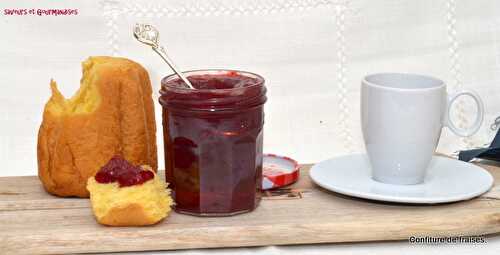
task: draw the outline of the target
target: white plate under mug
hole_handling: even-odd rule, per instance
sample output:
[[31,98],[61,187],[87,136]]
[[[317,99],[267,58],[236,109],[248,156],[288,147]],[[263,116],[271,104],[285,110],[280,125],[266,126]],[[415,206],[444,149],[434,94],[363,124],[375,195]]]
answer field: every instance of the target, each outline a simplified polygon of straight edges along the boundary
[[424,183],[412,185],[401,185],[387,184],[375,181],[371,177],[371,171],[367,155],[365,154],[355,154],[351,155],[333,158],[316,164],[310,169],[310,177],[316,184],[328,190],[350,196],[381,201],[418,204],[429,204],[453,202],[470,199],[480,195],[488,191],[493,186],[493,178],[489,172],[475,165],[461,161],[444,157],[436,156],[433,157],[429,166]]

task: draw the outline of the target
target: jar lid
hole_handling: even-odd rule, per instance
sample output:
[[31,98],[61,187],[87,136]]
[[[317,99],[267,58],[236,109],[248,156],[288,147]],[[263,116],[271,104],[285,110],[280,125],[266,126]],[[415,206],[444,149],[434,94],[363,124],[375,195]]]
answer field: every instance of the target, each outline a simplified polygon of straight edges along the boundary
[[284,156],[280,156],[273,154],[263,154],[263,170],[262,189],[265,190],[277,188],[285,186],[293,183],[297,181],[299,177],[299,164],[294,160],[288,157]]

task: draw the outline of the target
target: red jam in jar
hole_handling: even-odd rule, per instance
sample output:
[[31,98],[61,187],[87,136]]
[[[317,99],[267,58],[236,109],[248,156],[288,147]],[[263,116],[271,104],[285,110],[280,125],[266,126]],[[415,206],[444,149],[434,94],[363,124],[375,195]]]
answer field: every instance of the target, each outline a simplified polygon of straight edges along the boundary
[[227,70],[201,70],[184,72],[188,79],[196,89],[188,89],[177,75],[173,75],[163,78],[160,100],[163,110],[163,126],[166,172],[166,181],[170,183],[176,203],[176,211],[199,216],[221,216],[232,215],[253,210],[259,204],[262,178],[262,166],[263,128],[264,118],[263,105],[266,101],[266,90],[262,76],[247,72]]

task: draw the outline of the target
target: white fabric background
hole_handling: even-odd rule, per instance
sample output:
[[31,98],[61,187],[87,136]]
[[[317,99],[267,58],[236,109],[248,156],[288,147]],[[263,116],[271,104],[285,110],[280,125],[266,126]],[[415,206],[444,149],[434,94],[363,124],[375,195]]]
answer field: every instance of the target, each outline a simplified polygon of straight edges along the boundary
[[[364,150],[359,122],[359,84],[362,76],[369,73],[389,71],[414,72],[433,75],[447,81],[450,93],[464,88],[477,90],[484,99],[487,113],[484,126],[480,133],[467,140],[459,139],[445,129],[438,150],[449,153],[461,148],[481,145],[490,140],[493,134],[487,127],[500,112],[500,2],[492,0],[466,1],[438,0],[405,1],[388,0],[378,1],[356,0],[284,0],[266,1],[262,0],[164,1],[119,1],[105,0],[101,1],[22,1],[1,1],[0,8],[78,8],[80,15],[51,17],[27,16],[1,16],[0,25],[4,35],[0,42],[1,60],[0,79],[2,83],[0,97],[0,159],[6,166],[0,173],[4,175],[32,175],[36,173],[36,136],[44,104],[50,95],[48,85],[50,78],[56,79],[65,95],[70,96],[76,91],[81,75],[80,62],[90,55],[117,55],[131,58],[143,64],[150,72],[155,93],[159,88],[159,79],[172,72],[151,50],[134,40],[131,34],[131,26],[136,22],[151,22],[161,30],[162,40],[172,57],[182,69],[213,68],[235,68],[258,72],[266,78],[270,98],[266,106],[265,151],[294,157],[300,162],[315,162],[337,155]],[[468,99],[455,108],[458,122],[465,124],[474,112]],[[156,104],[157,124],[161,127],[160,106]],[[158,133],[159,155],[162,155],[162,133]]]
[[[494,132],[488,128],[495,117],[500,115],[500,1],[490,0],[465,1],[443,0],[350,0],[224,0],[202,1],[189,0],[141,1],[111,0],[95,1],[4,1],[0,2],[0,29],[2,36],[0,43],[0,161],[3,165],[0,175],[36,175],[36,138],[44,104],[49,96],[49,79],[54,78],[65,95],[70,96],[76,91],[81,75],[80,62],[90,55],[111,55],[124,56],[138,61],[149,70],[155,92],[159,89],[159,79],[171,72],[156,54],[132,38],[131,27],[136,22],[150,22],[161,30],[161,39],[170,55],[183,70],[206,68],[236,68],[263,74],[267,81],[269,100],[266,106],[265,151],[290,156],[303,163],[315,162],[337,155],[364,150],[359,122],[359,84],[362,76],[369,73],[390,71],[423,73],[433,75],[446,81],[450,92],[466,89],[475,89],[484,99],[486,110],[485,124],[479,133],[469,139],[459,139],[445,128],[439,147],[440,151],[450,153],[458,149],[484,144],[492,138]],[[25,16],[5,16],[2,11],[7,8],[63,8],[78,9],[80,15],[51,17]],[[455,119],[465,126],[474,113],[469,100],[463,100],[455,110]],[[163,165],[162,135],[158,132],[159,166]],[[160,109],[156,102],[157,126],[161,127]],[[261,252],[279,254],[270,247]],[[359,245],[369,250],[374,244]],[[334,246],[340,251],[346,246]],[[298,246],[295,251],[304,251]]]

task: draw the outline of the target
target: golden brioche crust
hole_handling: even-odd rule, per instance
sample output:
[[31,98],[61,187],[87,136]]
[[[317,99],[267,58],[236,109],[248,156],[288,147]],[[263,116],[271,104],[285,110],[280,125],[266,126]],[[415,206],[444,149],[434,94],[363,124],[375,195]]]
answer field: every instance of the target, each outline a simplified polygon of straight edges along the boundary
[[141,65],[125,58],[105,57],[91,57],[83,63],[83,75],[78,93],[70,99],[65,99],[57,89],[55,82],[51,82],[52,94],[44,109],[43,120],[39,130],[37,151],[38,161],[38,172],[40,180],[47,191],[58,196],[66,196],[89,197],[86,187],[87,179],[95,174],[114,155],[121,155],[131,163],[137,165],[150,165],[156,172],[157,164],[156,129],[151,86],[148,73]]
[[138,226],[151,225],[161,221],[148,215],[142,205],[136,203],[132,203],[122,208],[112,208],[103,218],[96,218],[100,224],[112,226]]

